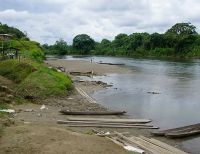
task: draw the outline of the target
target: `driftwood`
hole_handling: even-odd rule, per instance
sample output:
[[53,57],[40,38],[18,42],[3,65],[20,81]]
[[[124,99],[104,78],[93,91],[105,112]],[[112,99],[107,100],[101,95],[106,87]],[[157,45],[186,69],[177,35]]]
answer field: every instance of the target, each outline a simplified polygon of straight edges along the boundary
[[126,65],[123,63],[106,63],[100,62],[97,64],[101,64],[112,65]]
[[62,114],[69,115],[122,115],[127,112],[124,111],[100,111],[102,112],[95,111],[97,112],[93,111],[74,111],[62,110],[60,111]]
[[161,131],[151,132],[153,135],[160,136],[166,136],[172,138],[177,138],[186,137],[197,134],[200,134],[200,123],[192,125],[176,128],[170,129]]
[[70,117],[72,118],[67,118],[68,120],[73,121],[99,121],[107,123],[147,123],[152,121],[148,119],[116,119],[100,118],[82,118]]
[[69,74],[79,76],[88,76],[95,75],[93,71],[86,72],[72,71],[70,72],[69,73]]

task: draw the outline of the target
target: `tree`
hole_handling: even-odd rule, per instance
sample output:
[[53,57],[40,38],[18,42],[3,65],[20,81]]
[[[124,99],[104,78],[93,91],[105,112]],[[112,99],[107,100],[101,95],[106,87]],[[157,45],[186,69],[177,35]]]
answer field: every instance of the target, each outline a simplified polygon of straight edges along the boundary
[[127,41],[128,39],[128,35],[126,34],[120,33],[122,34],[118,34],[117,37],[116,35],[114,40],[113,43],[114,47],[117,47],[118,48],[126,46]]
[[94,49],[95,47],[95,42],[91,37],[86,34],[79,34],[81,35],[76,35],[78,36],[74,37],[73,42],[73,48],[78,51],[81,53],[79,54],[88,54],[89,52],[90,51]]
[[186,35],[197,34],[196,29],[196,27],[190,23],[177,23],[168,30],[167,30],[166,34],[170,34],[181,35]]
[[152,35],[151,33],[150,40],[151,49],[160,48],[164,47],[165,45],[164,37],[163,34],[155,33],[153,33]]
[[45,44],[42,46],[45,51],[46,54],[53,54],[64,55],[68,53],[69,48],[67,44],[63,39],[60,39],[56,41],[55,44],[51,45]]
[[54,45],[54,47],[53,47],[57,54],[62,55],[63,55],[67,54],[68,50],[68,46],[66,42],[62,39],[61,39],[57,41],[56,41]]
[[11,27],[6,24],[4,24],[0,23],[0,34],[10,34],[14,36],[14,38],[20,39],[24,38],[22,39],[29,40],[29,37],[28,39],[27,34],[25,31],[24,33],[18,29],[13,27]]

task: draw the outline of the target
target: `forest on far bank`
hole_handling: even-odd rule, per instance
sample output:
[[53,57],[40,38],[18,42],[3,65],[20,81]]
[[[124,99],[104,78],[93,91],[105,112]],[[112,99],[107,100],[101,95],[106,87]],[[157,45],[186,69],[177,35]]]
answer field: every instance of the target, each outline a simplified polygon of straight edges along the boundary
[[129,35],[122,33],[115,36],[114,40],[102,39],[102,42],[97,42],[87,34],[80,34],[74,37],[72,45],[69,45],[62,39],[57,40],[53,45],[44,44],[43,47],[46,54],[53,54],[64,55],[68,54],[85,55],[98,55],[119,56],[123,56],[132,57],[136,56],[145,57],[191,57],[200,58],[200,36],[197,32],[195,26],[190,23],[178,23],[169,28],[164,34],[155,33],[151,34],[147,33],[133,33]]

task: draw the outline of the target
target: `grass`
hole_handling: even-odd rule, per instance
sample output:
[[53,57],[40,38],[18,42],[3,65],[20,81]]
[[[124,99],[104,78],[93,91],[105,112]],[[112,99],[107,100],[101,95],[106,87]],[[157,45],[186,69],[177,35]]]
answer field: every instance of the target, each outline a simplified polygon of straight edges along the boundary
[[43,49],[42,48],[39,43],[35,42],[35,41],[19,40],[12,40],[9,42],[5,42],[4,45],[7,49],[8,48],[11,46],[11,47],[19,49],[20,53],[23,57],[27,57],[32,59],[35,60],[40,61],[40,62],[45,58]]
[[31,96],[35,98],[43,98],[60,96],[67,95],[72,88],[72,83],[70,78],[66,75],[64,73],[58,72],[54,69],[51,69],[47,67],[42,63],[35,62],[30,60],[19,61],[15,60],[8,60],[0,62],[0,75],[1,75],[17,83],[16,88],[16,93],[20,96]]
[[1,75],[15,82],[15,83],[19,83],[25,79],[29,74],[37,70],[36,69],[33,65],[32,65],[26,62],[22,62],[15,60],[7,60],[0,63],[0,75]]
[[19,85],[18,90],[19,93],[25,93],[31,96],[33,96],[37,98],[44,98],[52,96],[62,96],[67,94],[72,88],[72,83],[69,77],[68,78],[65,74],[58,72],[55,70],[47,68],[48,67],[41,66],[41,67],[39,70],[32,73]]

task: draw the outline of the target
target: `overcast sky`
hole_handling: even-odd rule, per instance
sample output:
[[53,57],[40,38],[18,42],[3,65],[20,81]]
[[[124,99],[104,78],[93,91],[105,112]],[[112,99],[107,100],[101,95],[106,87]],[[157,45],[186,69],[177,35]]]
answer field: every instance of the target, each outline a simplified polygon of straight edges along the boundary
[[0,0],[0,22],[16,27],[23,31],[27,32],[29,37],[33,40],[39,41],[41,43],[47,43],[51,44],[60,38],[62,38],[70,44],[73,38],[78,34],[84,33],[89,35],[97,41],[100,41],[103,37],[112,40],[117,34],[122,33],[130,34],[136,32],[150,32],[148,33],[158,32],[162,33],[164,32],[173,25],[178,22],[190,22],[197,27],[198,33],[200,29],[200,0]]

